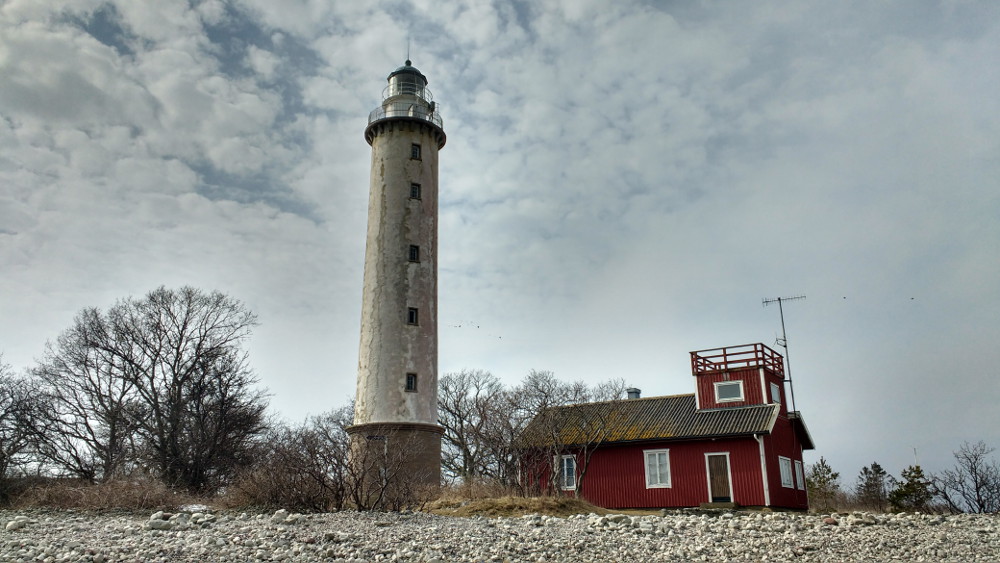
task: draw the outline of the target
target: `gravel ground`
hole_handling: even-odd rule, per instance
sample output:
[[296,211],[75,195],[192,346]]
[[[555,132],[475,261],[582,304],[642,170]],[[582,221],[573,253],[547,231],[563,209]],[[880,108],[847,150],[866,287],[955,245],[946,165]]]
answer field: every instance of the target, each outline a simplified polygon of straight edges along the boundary
[[460,518],[414,513],[339,513],[304,515],[281,512],[257,515],[218,513],[95,514],[66,511],[0,511],[0,562],[93,562],[257,561],[418,562],[484,561],[508,562],[797,561],[1000,561],[1000,528],[997,516],[971,515],[939,516],[909,514],[891,515],[856,513],[829,516],[780,513],[731,513],[669,512],[662,516],[584,515],[562,518],[534,515],[510,518]]

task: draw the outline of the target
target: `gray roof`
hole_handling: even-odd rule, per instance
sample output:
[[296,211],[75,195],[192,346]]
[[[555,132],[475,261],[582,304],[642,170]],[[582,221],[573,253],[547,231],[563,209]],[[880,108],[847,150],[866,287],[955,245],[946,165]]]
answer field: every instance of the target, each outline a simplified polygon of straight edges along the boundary
[[579,404],[546,409],[531,421],[522,436],[522,445],[526,447],[551,445],[555,442],[566,445],[600,442],[604,443],[748,436],[771,432],[780,409],[778,403],[740,407],[696,410],[694,394],[686,394]]

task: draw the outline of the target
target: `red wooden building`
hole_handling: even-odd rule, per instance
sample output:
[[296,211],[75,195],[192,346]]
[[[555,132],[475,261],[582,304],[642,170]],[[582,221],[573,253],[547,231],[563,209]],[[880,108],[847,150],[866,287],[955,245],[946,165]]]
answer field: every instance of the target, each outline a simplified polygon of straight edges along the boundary
[[691,366],[696,392],[691,394],[642,398],[630,391],[630,399],[555,407],[544,411],[531,422],[523,435],[525,479],[544,488],[552,486],[569,494],[577,493],[593,504],[608,508],[694,507],[710,503],[808,509],[801,452],[814,447],[800,413],[786,410],[783,356],[761,343],[702,351],[691,352]]

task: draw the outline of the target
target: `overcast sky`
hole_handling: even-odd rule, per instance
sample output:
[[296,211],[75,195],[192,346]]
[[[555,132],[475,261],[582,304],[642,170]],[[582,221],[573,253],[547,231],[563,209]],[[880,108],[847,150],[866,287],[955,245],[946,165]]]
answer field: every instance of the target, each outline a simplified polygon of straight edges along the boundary
[[591,383],[619,376],[648,396],[693,392],[688,352],[757,341],[774,346],[782,328],[777,306],[762,307],[762,298],[807,296],[784,305],[796,400],[817,445],[806,462],[825,456],[850,484],[862,465],[877,461],[896,474],[915,457],[932,472],[951,465],[950,452],[966,441],[1000,442],[1000,2],[665,2],[568,0],[561,2],[269,0],[195,1],[6,0],[0,3],[0,353],[17,371],[28,367],[85,306],[102,307],[161,286],[223,290],[259,314],[261,323],[246,347],[279,415],[293,422],[346,403],[355,386],[370,153],[363,137],[368,112],[379,104],[387,75],[410,55],[440,105],[448,140],[440,156],[440,372],[484,368],[513,385],[532,368]]

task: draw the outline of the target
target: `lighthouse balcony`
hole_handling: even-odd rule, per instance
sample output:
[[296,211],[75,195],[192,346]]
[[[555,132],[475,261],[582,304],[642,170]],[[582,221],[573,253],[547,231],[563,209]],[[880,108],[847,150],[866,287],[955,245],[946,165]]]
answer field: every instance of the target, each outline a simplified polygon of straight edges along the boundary
[[433,104],[429,105],[417,102],[413,100],[408,101],[402,101],[388,102],[375,109],[369,114],[368,123],[370,125],[380,120],[399,118],[405,118],[421,120],[428,122],[443,130],[443,120]]

